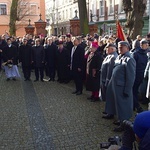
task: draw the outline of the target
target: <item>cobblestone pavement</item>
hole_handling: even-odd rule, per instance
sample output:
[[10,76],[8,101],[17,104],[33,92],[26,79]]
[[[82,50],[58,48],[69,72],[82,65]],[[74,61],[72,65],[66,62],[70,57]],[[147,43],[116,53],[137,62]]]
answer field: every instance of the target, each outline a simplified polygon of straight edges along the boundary
[[74,89],[74,83],[72,82],[68,84],[61,84],[56,82],[32,82],[34,79],[34,75],[32,72],[32,81],[24,81],[23,79],[19,79],[16,81],[6,81],[4,72],[0,72],[0,150],[100,150],[100,142],[106,142],[109,136],[119,135],[112,131],[115,126],[112,124],[113,120],[108,120],[102,119],[102,112],[104,109],[104,102],[91,102],[86,98],[91,94],[84,90],[82,95],[78,96],[71,94]]

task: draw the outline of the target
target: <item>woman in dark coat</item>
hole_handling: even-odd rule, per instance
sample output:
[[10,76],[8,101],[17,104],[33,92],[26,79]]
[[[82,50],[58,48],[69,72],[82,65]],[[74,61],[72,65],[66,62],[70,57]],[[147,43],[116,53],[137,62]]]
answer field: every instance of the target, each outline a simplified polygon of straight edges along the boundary
[[88,91],[92,91],[92,93],[91,97],[87,98],[94,102],[95,101],[99,100],[99,96],[100,82],[100,70],[103,59],[102,55],[99,55],[101,54],[97,51],[98,45],[98,43],[96,42],[92,42],[91,52],[88,57],[87,64],[87,73],[86,88]]
[[64,48],[62,40],[61,42],[60,40],[58,44],[57,59],[57,67],[58,81],[61,83],[68,83],[69,81],[69,73],[70,61],[69,54],[66,48]]

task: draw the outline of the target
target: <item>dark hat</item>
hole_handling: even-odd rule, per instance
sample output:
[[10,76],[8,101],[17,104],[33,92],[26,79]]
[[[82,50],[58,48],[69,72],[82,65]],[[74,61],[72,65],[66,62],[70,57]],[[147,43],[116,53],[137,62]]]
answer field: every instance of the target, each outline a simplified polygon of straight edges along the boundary
[[65,37],[71,38],[71,34],[69,33],[65,35],[67,36]]
[[91,37],[87,38],[88,41],[93,41],[95,40]]
[[99,35],[98,34],[94,34],[94,38],[97,39],[99,38]]
[[109,42],[106,46],[106,48],[111,47],[115,47],[116,49],[116,46],[114,44],[110,43]]
[[146,39],[142,39],[140,42],[140,44],[148,44],[148,41]]
[[63,41],[58,41],[58,45],[59,45],[63,44]]
[[121,41],[117,43],[119,44],[117,45],[121,44],[119,45],[128,46],[126,47],[130,48],[130,46],[128,42],[125,41]]

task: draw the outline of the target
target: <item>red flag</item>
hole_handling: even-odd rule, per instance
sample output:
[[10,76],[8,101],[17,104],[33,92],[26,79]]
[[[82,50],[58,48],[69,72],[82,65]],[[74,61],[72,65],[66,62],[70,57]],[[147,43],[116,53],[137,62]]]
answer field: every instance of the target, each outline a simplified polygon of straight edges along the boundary
[[116,24],[117,32],[117,37],[123,41],[127,41],[127,40],[124,33],[119,21],[118,19]]

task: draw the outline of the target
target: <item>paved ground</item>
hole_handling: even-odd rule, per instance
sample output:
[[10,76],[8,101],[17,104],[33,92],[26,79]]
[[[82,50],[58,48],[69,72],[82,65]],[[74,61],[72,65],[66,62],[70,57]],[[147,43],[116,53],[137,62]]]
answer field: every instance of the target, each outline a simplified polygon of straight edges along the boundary
[[100,142],[107,142],[108,137],[116,135],[112,130],[115,126],[112,124],[113,120],[106,120],[102,119],[102,112],[104,108],[104,102],[97,102],[93,103],[86,99],[90,94],[84,90],[82,95],[78,96],[71,94],[74,89],[74,83],[72,82],[68,84],[61,84],[56,82],[32,82],[34,79],[34,75],[32,75],[32,81],[26,81],[26,82],[22,79],[15,81],[6,81],[5,76],[2,71],[0,74],[0,150],[99,150]]

